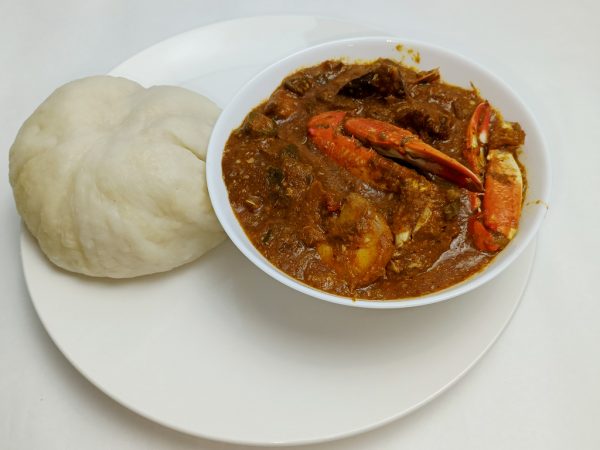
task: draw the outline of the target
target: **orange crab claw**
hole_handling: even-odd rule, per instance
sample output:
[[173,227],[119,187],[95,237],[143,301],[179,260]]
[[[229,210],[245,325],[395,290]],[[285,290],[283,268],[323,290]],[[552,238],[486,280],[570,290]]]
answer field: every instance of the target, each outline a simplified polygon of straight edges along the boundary
[[516,234],[521,212],[523,186],[522,175],[514,157],[510,152],[499,150],[490,150],[487,157],[488,161],[486,172],[485,191],[483,202],[483,222],[488,229],[500,233],[510,240]]
[[[478,176],[483,177],[485,169],[485,146],[488,141],[489,131],[491,120],[491,107],[486,100],[477,106],[474,111],[467,127],[466,140],[466,144],[463,150],[463,155],[466,160],[468,165]],[[471,193],[468,196],[472,211],[476,211],[480,209],[481,205],[481,199],[479,195]]]
[[486,167],[485,147],[488,142],[492,110],[490,104],[486,101],[477,105],[469,122],[466,135],[466,144],[462,153],[471,169],[481,176],[485,176],[485,191],[483,196],[469,192],[469,200],[473,214],[469,219],[468,228],[475,247],[482,251],[497,252],[505,246],[516,233],[520,214],[522,198],[522,177],[518,166],[511,153],[499,150],[491,150],[487,156],[488,162]]
[[376,188],[387,191],[396,192],[401,190],[404,179],[411,176],[410,170],[383,157],[373,150],[363,146],[358,140],[341,134],[342,123],[346,115],[344,111],[330,111],[313,116],[308,123],[308,132],[309,136],[317,148],[331,159],[358,178]]
[[487,101],[478,104],[471,118],[467,128],[467,134],[466,145],[463,151],[464,156],[471,169],[481,177],[484,171],[485,163],[484,146],[488,141],[489,131],[491,119],[491,107]]
[[485,227],[481,221],[480,213],[477,215],[472,215],[468,221],[468,230],[477,249],[490,252],[495,252],[501,249],[502,246],[497,241],[492,233]]
[[385,122],[373,119],[359,118],[351,118],[345,122],[344,127],[346,131],[361,140],[365,141],[374,147],[377,151],[386,156],[400,159],[412,165],[437,175],[462,187],[472,191],[479,192],[483,191],[483,186],[479,177],[469,169],[454,159],[422,141],[409,131]]
[[481,200],[481,196],[470,192],[469,199],[473,213],[469,219],[468,228],[476,248],[483,251],[495,252],[506,246],[516,233],[521,213],[523,185],[522,174],[514,157],[510,152],[501,150],[489,150],[487,157],[487,167],[486,162],[485,147],[488,142],[489,137],[492,109],[488,102],[484,101],[476,107],[467,127],[466,144],[463,151],[463,155],[471,169],[481,176],[485,176],[485,191]]

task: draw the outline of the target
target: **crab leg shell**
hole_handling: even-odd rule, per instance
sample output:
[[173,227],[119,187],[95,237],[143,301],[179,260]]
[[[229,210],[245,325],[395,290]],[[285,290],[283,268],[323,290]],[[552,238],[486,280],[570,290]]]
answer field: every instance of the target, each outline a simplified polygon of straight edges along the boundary
[[522,175],[514,157],[510,152],[499,150],[491,150],[488,154],[488,158],[485,186],[485,195],[483,201],[483,222],[487,228],[500,233],[509,239],[513,238],[517,230],[521,212],[523,185]]
[[377,148],[380,153],[386,156],[400,159],[424,170],[437,175],[471,191],[481,192],[483,188],[482,182],[477,175],[454,159],[422,141],[409,131],[385,122],[373,119],[359,118],[351,118],[345,122],[344,127],[347,132]]

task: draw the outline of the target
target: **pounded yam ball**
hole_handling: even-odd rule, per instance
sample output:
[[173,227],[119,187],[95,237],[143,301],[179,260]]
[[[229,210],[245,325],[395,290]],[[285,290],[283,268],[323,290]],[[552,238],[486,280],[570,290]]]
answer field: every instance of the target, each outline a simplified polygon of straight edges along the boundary
[[146,89],[131,80],[106,76],[96,76],[70,82],[53,92],[23,124],[10,151],[10,179],[18,211],[43,251],[52,262],[67,270],[92,276],[122,278],[166,271],[195,259],[224,240],[224,234],[211,206],[206,186],[205,163],[208,138],[220,111],[211,101],[196,93],[177,87],[159,86]]

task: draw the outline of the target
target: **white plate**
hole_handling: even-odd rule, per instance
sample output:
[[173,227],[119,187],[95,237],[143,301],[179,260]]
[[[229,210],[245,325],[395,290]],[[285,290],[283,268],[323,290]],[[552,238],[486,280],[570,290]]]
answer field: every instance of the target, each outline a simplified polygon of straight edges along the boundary
[[[533,243],[509,269],[484,287],[449,302],[406,310],[362,310],[321,302],[298,293],[267,277],[228,241],[195,263],[166,274],[119,281],[81,277],[59,270],[45,259],[30,234],[23,232],[21,243],[24,270],[31,297],[42,323],[63,354],[90,381],[121,404],[158,423],[194,435],[231,442],[268,445],[316,442],[347,436],[381,425],[415,410],[445,390],[471,368],[496,340],[515,310],[525,286],[534,255]],[[373,34],[374,30],[347,23],[308,17],[270,17],[230,21],[205,27],[168,40],[138,54],[112,72],[146,83],[182,84],[209,96],[223,106],[248,77],[284,54],[321,41],[360,34]]]

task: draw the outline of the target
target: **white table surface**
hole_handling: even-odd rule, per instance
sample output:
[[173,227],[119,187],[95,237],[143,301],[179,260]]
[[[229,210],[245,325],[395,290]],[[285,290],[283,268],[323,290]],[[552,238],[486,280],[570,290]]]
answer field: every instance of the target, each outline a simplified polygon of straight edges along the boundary
[[54,88],[75,78],[105,72],[137,52],[165,38],[199,26],[231,18],[265,14],[309,14],[360,21],[404,37],[416,37],[450,47],[481,62],[514,86],[537,115],[551,144],[553,182],[550,208],[539,239],[535,265],[521,305],[501,339],[474,369],[450,391],[411,415],[377,430],[349,439],[309,447],[315,449],[600,449],[600,295],[592,284],[600,282],[600,239],[599,235],[600,153],[600,3],[592,1],[461,1],[343,1],[305,0],[301,2],[254,1],[152,1],[0,0],[0,301],[0,449],[219,449],[233,446],[190,437],[162,427],[140,417],[105,396],[77,373],[51,342],[34,312],[22,275],[19,252],[20,220],[15,210],[8,179],[8,150],[21,123]]

